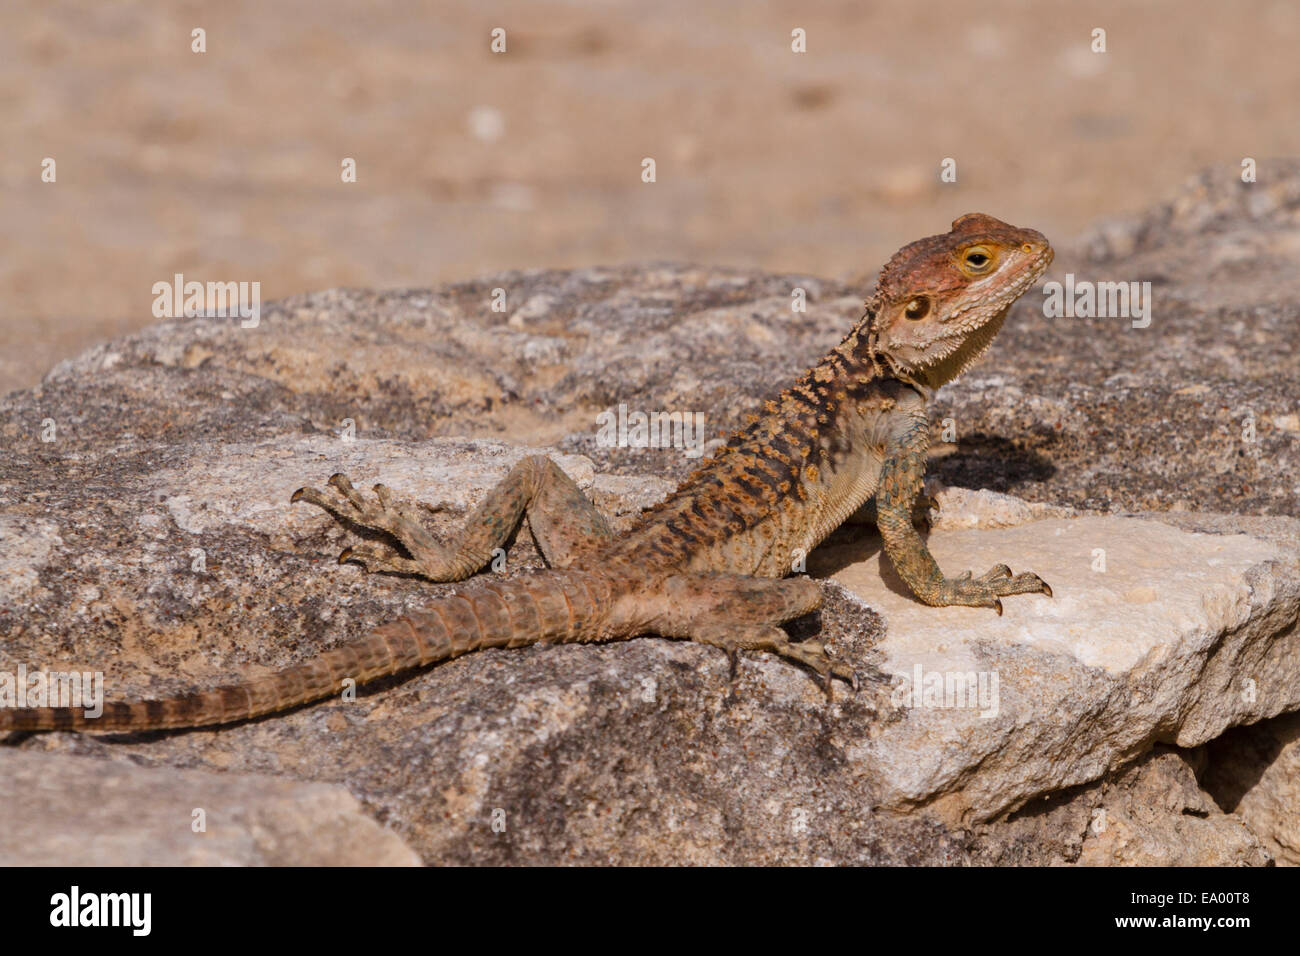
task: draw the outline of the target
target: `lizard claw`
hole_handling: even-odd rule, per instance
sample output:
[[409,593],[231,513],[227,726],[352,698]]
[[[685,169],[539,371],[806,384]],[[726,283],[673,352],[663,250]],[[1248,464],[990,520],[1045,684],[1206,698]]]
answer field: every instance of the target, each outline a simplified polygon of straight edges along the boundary
[[844,680],[850,687],[855,694],[859,689],[859,681],[856,673],[850,666],[832,661],[830,663],[830,670],[827,676],[828,683],[832,676]]
[[1050,597],[1052,593],[1051,589],[1037,574],[1030,572],[1014,574],[1006,564],[998,564],[975,579],[969,570],[954,578],[945,579],[934,602],[937,606],[968,606],[993,608],[1000,617],[1003,613],[1001,597],[1029,593],[1043,593]]

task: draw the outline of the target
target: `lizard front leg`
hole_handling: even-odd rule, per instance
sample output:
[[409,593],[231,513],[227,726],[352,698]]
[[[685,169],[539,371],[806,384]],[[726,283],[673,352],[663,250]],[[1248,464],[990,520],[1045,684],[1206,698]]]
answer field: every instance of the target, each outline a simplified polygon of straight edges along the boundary
[[876,494],[877,520],[886,552],[898,573],[917,598],[932,606],[957,605],[991,607],[1002,613],[1001,596],[1029,593],[1052,595],[1051,587],[1032,571],[1015,574],[1004,564],[997,565],[977,578],[968,571],[956,578],[945,577],[913,523],[913,507],[922,490],[929,436],[928,422],[923,409],[912,412],[887,445]]
[[328,483],[336,495],[310,487],[297,490],[290,501],[307,501],[350,523],[392,535],[412,557],[407,558],[385,545],[358,545],[344,550],[339,560],[358,563],[370,570],[415,574],[439,582],[464,580],[485,566],[496,549],[503,546],[526,516],[544,558],[551,567],[567,567],[577,555],[610,539],[613,533],[604,517],[556,463],[541,455],[522,459],[467,518],[463,527],[450,543],[443,543],[424,527],[411,507],[397,500],[386,486],[374,485],[374,499],[367,499],[341,474],[332,475]]

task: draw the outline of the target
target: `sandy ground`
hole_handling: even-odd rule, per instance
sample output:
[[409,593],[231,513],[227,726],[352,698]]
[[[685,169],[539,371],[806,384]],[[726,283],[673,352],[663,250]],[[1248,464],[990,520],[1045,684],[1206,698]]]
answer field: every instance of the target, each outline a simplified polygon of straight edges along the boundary
[[[179,272],[192,279],[260,281],[264,300],[328,286],[421,286],[495,270],[663,258],[803,271],[866,282],[903,241],[943,230],[957,214],[978,209],[1066,240],[1098,217],[1139,210],[1202,166],[1300,153],[1300,5],[1283,2],[1024,3],[1017,0],[875,4],[860,2],[471,2],[65,2],[8,0],[0,9],[0,392],[34,384],[49,366],[95,342],[151,323],[152,285]],[[357,159],[358,182],[340,182],[342,158]],[[488,50],[493,27],[506,29],[507,53]],[[956,159],[958,182],[938,181],[943,158]],[[40,182],[43,158],[57,160],[57,183]],[[190,52],[194,27],[207,30],[207,53]],[[794,28],[807,30],[807,53],[789,49]],[[1090,51],[1095,27],[1107,30],[1107,53]],[[640,181],[644,157],[656,159],[657,182]]]

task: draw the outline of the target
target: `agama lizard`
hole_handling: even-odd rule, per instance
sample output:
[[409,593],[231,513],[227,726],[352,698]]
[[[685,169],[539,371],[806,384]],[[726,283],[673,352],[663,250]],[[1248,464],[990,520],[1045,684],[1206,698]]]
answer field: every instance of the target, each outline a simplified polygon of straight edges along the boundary
[[382,484],[365,497],[341,474],[328,479],[329,491],[303,487],[292,495],[356,526],[383,532],[401,546],[357,544],[339,557],[373,571],[413,574],[440,583],[473,577],[526,518],[548,567],[513,579],[480,577],[456,592],[303,663],[265,677],[171,699],[105,703],[100,717],[88,719],[79,708],[0,709],[0,730],[126,731],[216,725],[283,711],[376,679],[489,647],[605,642],[652,635],[696,641],[728,652],[766,651],[805,665],[830,684],[835,677],[857,686],[852,668],[831,658],[818,640],[791,641],[779,625],[816,610],[822,595],[814,579],[788,576],[799,559],[873,497],[885,551],[913,595],[931,606],[966,605],[1002,610],[1001,596],[1053,592],[1037,575],[998,565],[978,577],[944,575],[912,522],[930,440],[926,401],[986,351],[1012,305],[1046,270],[1054,254],[1043,234],[970,213],[954,221],[951,231],[906,245],[884,266],[862,319],[834,349],[771,402],[663,502],[645,512],[631,531],[616,537],[605,518],[556,464],[544,456],[525,458],[488,494],[452,541],[440,541]]

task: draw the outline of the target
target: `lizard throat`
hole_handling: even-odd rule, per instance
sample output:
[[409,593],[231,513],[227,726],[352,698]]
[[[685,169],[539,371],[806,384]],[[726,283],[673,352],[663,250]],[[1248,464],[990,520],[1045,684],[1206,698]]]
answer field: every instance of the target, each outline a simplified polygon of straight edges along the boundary
[[1001,328],[1010,309],[1009,305],[982,326],[970,334],[962,345],[934,363],[914,370],[911,374],[931,389],[936,389],[956,378],[979,359],[988,349]]

